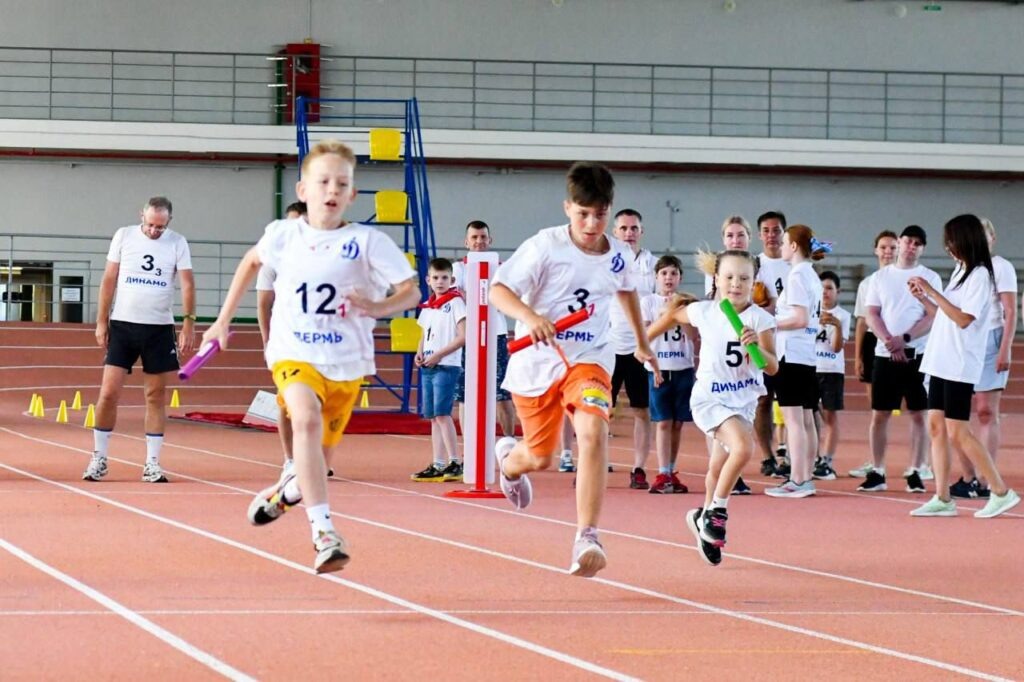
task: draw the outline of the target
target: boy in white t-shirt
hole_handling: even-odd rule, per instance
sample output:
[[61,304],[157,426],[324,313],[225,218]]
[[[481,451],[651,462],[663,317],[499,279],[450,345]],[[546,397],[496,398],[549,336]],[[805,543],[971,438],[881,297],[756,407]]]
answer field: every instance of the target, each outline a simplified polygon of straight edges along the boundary
[[271,223],[257,245],[246,253],[236,271],[217,319],[203,336],[204,344],[216,339],[222,348],[228,348],[230,321],[262,264],[268,264],[276,273],[274,303],[266,359],[278,390],[278,402],[286,408],[292,420],[295,475],[287,476],[259,493],[249,506],[248,520],[255,525],[267,525],[300,501],[305,502],[316,555],[313,568],[319,573],[341,570],[349,560],[348,547],[331,522],[323,448],[338,443],[358,398],[363,377],[375,373],[373,336],[374,318],[388,317],[416,305],[420,297],[415,274],[404,255],[389,237],[370,226],[346,222],[342,216],[357,194],[353,180],[356,160],[351,148],[333,139],[315,144],[304,158],[296,193],[308,205],[308,219],[282,220]]
[[821,480],[835,480],[836,476],[832,463],[839,437],[838,412],[844,410],[845,360],[844,345],[850,336],[851,314],[838,305],[838,296],[841,288],[839,275],[829,269],[820,274],[822,289],[822,310],[819,320],[819,331],[816,337],[816,372],[821,412],[820,418],[822,423],[819,440],[819,457],[814,469],[813,478]]
[[[608,169],[597,163],[577,162],[569,169],[564,209],[570,223],[543,230],[523,243],[498,270],[491,287],[490,300],[501,312],[517,320],[516,337],[530,336],[534,344],[511,357],[504,385],[510,391],[523,426],[524,440],[518,443],[512,438],[503,438],[495,445],[502,491],[517,509],[527,508],[533,496],[527,473],[547,468],[560,450],[563,414],[571,414],[579,447],[576,487],[578,529],[569,573],[590,578],[608,564],[597,531],[607,474],[608,423],[611,400],[610,374],[614,365],[614,352],[608,342],[610,306],[621,303],[637,340],[636,358],[659,369],[643,331],[635,285],[626,261],[632,254],[627,244],[606,235],[615,184]],[[585,308],[590,317],[576,326],[558,333],[554,322]]]
[[[657,494],[675,494],[688,492],[687,486],[680,481],[674,469],[681,440],[681,434],[684,423],[693,421],[689,404],[694,382],[694,345],[691,337],[697,332],[688,325],[677,325],[650,340],[651,348],[658,359],[661,382],[656,381],[656,376],[648,366],[648,388],[650,395],[651,418],[655,428],[655,447],[658,459],[659,472],[648,492]],[[646,326],[659,319],[675,294],[682,277],[682,264],[676,256],[667,255],[660,258],[655,266],[657,292],[641,298],[641,315]]]
[[452,414],[456,393],[456,389],[462,369],[460,353],[465,344],[467,307],[458,289],[453,287],[453,264],[445,258],[435,258],[429,262],[427,281],[432,293],[428,301],[422,304],[418,322],[422,332],[414,362],[420,369],[423,417],[431,420],[432,462],[424,469],[411,475],[413,481],[421,482],[462,481],[463,467],[458,454],[458,443]]

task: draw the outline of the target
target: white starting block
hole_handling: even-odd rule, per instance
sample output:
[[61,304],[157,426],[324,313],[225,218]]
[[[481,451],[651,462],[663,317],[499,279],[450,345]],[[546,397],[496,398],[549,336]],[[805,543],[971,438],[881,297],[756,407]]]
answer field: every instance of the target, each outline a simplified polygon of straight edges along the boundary
[[279,408],[277,402],[277,395],[268,391],[259,390],[250,405],[245,415],[242,420],[243,424],[270,426],[278,426]]

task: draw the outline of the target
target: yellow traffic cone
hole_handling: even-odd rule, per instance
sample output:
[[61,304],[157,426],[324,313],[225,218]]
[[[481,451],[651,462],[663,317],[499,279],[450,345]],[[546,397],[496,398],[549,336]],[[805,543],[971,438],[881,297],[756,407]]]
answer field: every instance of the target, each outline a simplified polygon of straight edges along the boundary
[[169,406],[173,408],[180,408],[180,399],[178,389],[173,389],[172,394]]
[[29,412],[30,416],[35,416],[36,406],[37,401],[39,397],[37,393],[33,393],[31,397],[30,404],[28,412]]
[[86,416],[83,425],[86,428],[95,428],[95,410],[93,404],[89,404],[88,407]]
[[65,400],[61,400],[56,418],[56,422],[61,423],[68,423],[67,409],[67,405]]
[[72,402],[71,409],[78,411],[82,409],[81,391],[76,391]]
[[361,397],[360,402],[360,408],[369,408],[370,406],[368,394],[368,391],[364,390]]
[[32,416],[39,418],[43,418],[45,415],[45,411],[43,399],[42,395],[40,394],[37,399],[35,409]]

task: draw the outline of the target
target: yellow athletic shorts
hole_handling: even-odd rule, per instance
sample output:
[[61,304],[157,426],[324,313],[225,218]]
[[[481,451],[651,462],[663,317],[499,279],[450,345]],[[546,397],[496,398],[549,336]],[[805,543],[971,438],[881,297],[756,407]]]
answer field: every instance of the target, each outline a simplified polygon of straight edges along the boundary
[[271,370],[274,382],[278,390],[277,403],[287,413],[287,407],[282,396],[286,387],[294,383],[299,383],[310,387],[320,400],[323,425],[322,446],[329,447],[335,445],[339,442],[348,423],[360,392],[363,378],[344,381],[335,381],[324,378],[314,367],[307,363],[295,361],[281,361],[274,364]]
[[778,402],[779,401],[772,401],[772,412],[773,424],[776,426],[785,426],[785,423],[782,411]]

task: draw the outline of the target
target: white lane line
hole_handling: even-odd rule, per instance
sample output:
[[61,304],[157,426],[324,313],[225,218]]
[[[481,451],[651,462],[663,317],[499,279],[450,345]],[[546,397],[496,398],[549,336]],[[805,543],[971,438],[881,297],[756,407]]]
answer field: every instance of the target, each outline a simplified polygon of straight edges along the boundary
[[[992,682],[1012,682],[1006,678],[939,660],[760,617],[683,598],[615,580],[595,577],[592,581],[625,591],[686,606],[718,615],[847,646]],[[316,575],[311,569],[228,538],[28,472],[0,462],[0,467],[30,478],[69,490],[99,501],[219,542],[310,574]],[[339,578],[330,573],[319,576],[384,600],[484,634],[493,632],[497,639],[509,638],[515,640],[518,645],[565,662],[577,660],[598,670],[606,670],[593,664],[473,623],[459,619],[366,586]],[[397,526],[333,511],[334,516],[419,539],[427,539],[438,543],[565,576],[564,568]],[[233,486],[169,471],[181,478],[216,487],[253,494],[257,492]],[[53,444],[73,451],[78,449],[58,444]],[[613,676],[622,674],[608,670]]]
[[255,678],[249,676],[210,654],[202,650],[102,593],[42,561],[4,539],[0,537],[0,547],[21,560],[103,606],[111,612],[123,618],[139,628],[228,679],[255,682]]
[[[318,574],[311,568],[215,533],[80,489],[0,462],[0,467],[22,476],[65,489],[86,497],[228,546],[254,555],[294,570],[335,583],[410,611],[439,620],[470,631],[609,679],[630,682],[636,679],[628,675],[526,640],[504,632],[468,621],[365,585],[341,578],[333,574]],[[254,492],[236,488],[239,492]]]
[[[416,612],[405,609],[235,609],[225,610],[211,609],[199,610],[163,609],[159,610],[136,610],[138,614],[154,616],[197,616],[330,615],[346,616],[351,615],[420,615]],[[516,615],[561,616],[572,618],[592,616],[712,616],[716,614],[703,610],[666,608],[657,610],[621,610],[535,609],[440,609],[445,613],[452,615]],[[770,616],[881,616],[903,618],[934,617],[989,618],[1013,618],[1007,615],[973,612],[861,611],[801,611],[746,610],[738,612],[750,615]],[[98,616],[115,615],[109,611],[92,610],[0,610],[0,617]]]
[[[728,553],[729,559],[863,586],[1007,615],[1024,616],[1024,611],[886,583],[738,554]],[[471,501],[445,497],[399,487],[351,479],[336,475],[333,480],[384,491],[391,495],[404,495],[420,497],[431,501],[472,507],[490,512],[518,517],[575,529],[576,523]],[[685,544],[602,527],[601,533],[662,546],[696,552],[697,550],[692,543]],[[266,468],[279,469],[279,464],[219,453],[209,450],[170,443],[166,446],[241,462]],[[20,433],[0,426],[0,430],[29,440],[90,455],[90,451]],[[142,442],[143,438],[126,434],[117,434],[121,437]],[[404,436],[391,436],[397,438],[418,439],[422,437]],[[141,466],[124,460],[113,459],[134,466]],[[204,482],[208,482],[183,475],[181,477]],[[228,486],[223,486],[231,490],[242,490]],[[222,484],[210,483],[216,487]]]

